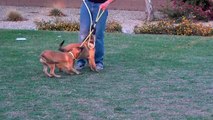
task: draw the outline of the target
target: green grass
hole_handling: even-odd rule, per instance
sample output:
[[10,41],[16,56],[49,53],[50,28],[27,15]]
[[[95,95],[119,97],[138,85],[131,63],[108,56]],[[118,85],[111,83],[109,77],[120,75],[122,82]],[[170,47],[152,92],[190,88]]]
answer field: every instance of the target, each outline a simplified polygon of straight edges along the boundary
[[[135,119],[133,120],[153,119],[157,120],[164,119],[168,119],[209,120],[213,119],[213,41],[212,37],[196,37],[157,35],[129,35],[117,33],[115,34],[106,34],[105,45],[105,69],[99,73],[91,72],[88,67],[81,71],[82,75],[69,75],[56,71],[56,73],[61,74],[63,78],[47,78],[42,71],[42,66],[39,62],[39,55],[43,50],[48,49],[57,50],[59,44],[62,40],[66,40],[66,44],[73,42],[77,42],[78,37],[77,33],[61,32],[33,31],[15,30],[0,30],[0,92],[0,120],[13,119],[17,120],[32,119],[47,119],[80,119],[103,120],[107,119],[114,120]],[[15,41],[16,37],[26,37],[28,41]]]

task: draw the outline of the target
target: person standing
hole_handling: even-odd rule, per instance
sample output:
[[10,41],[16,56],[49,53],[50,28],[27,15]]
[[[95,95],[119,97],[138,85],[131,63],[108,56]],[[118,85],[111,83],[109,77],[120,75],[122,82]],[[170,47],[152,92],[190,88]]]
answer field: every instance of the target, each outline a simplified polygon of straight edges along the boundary
[[[94,35],[95,33],[96,38],[95,43],[95,59],[96,67],[98,71],[102,70],[104,67],[104,62],[103,64],[104,56],[104,35],[106,24],[107,19],[108,15],[108,8],[109,4],[116,0],[84,0],[80,8],[80,27],[79,38],[79,42],[82,42],[89,33],[90,31],[91,21],[92,19],[92,23],[94,23],[96,19],[99,9],[100,9],[104,12],[98,21],[95,28],[96,29]],[[77,61],[76,68],[78,70],[80,70],[84,68],[86,63],[86,60],[84,59],[80,59]],[[90,17],[91,14],[91,19]]]

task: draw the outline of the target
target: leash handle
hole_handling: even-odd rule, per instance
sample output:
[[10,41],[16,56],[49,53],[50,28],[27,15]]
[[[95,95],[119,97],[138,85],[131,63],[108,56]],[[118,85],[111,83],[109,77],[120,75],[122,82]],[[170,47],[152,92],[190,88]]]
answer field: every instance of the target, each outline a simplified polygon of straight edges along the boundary
[[83,0],[83,2],[87,9],[90,19],[90,31],[92,28],[92,16],[89,8],[85,0]]
[[[96,27],[96,25],[99,20],[105,11],[105,10],[100,11],[102,10],[99,8],[96,18],[95,22],[90,26],[92,26],[90,30],[97,28]],[[95,30],[94,31],[95,33]]]
[[90,18],[90,31],[95,28],[97,23],[105,11],[105,10],[100,11],[102,10],[99,8],[96,18],[94,23],[93,24],[92,15],[88,6],[85,0],[83,0],[83,2],[85,5],[89,14]]
[[[101,10],[101,8],[99,8],[96,18],[95,22],[98,22],[101,17],[105,11],[106,10],[102,10],[102,11]],[[101,14],[100,12],[100,11],[101,11]]]
[[92,33],[95,34],[95,31],[96,25],[99,20],[105,11],[105,10],[100,11],[102,10],[99,8],[96,18],[95,22],[93,23],[92,24],[93,20],[92,22],[92,16],[89,8],[85,0],[83,0],[84,3],[88,11],[90,18],[90,31],[86,38],[84,39],[80,46],[81,48],[83,45],[92,34]]

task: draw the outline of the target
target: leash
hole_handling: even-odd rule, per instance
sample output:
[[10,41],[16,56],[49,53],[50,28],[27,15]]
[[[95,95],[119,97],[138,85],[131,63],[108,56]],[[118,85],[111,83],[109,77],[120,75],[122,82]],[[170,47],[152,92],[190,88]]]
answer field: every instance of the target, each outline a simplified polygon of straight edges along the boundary
[[[81,48],[85,42],[90,38],[92,34],[95,34],[95,31],[97,23],[105,11],[106,10],[101,11],[100,7],[99,9],[96,17],[94,24],[92,20],[92,15],[90,10],[85,0],[83,0],[83,2],[85,5],[88,11],[90,18],[90,31],[86,38],[83,40],[80,46]],[[95,38],[94,39],[95,41]]]

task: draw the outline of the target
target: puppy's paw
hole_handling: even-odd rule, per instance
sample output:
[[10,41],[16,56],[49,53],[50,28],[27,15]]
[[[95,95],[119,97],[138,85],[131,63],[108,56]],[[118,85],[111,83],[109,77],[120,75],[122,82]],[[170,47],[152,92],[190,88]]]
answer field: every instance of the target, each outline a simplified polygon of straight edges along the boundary
[[90,67],[91,70],[95,72],[99,72],[96,67]]
[[59,75],[54,75],[54,77],[58,78],[62,77]]
[[77,71],[76,72],[77,75],[81,74],[81,72]]
[[74,73],[72,72],[69,73],[70,75],[74,75]]
[[51,78],[55,76],[48,74],[46,74],[46,75],[46,76]]
[[81,73],[77,70],[73,68],[71,72],[72,72],[78,75],[79,74]]

